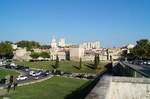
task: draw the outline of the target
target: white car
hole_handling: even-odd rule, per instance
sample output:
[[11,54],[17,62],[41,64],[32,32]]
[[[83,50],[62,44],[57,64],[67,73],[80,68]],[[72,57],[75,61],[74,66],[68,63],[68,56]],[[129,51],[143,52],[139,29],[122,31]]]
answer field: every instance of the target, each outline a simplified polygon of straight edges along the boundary
[[35,71],[30,71],[29,74],[31,76],[35,75]]
[[42,74],[42,72],[40,71],[36,73],[36,76],[38,76]]
[[34,77],[35,80],[38,80],[40,78],[38,77]]
[[29,77],[21,75],[20,75],[15,79],[20,80],[25,80]]
[[150,61],[149,62],[148,60],[147,65],[150,65]]

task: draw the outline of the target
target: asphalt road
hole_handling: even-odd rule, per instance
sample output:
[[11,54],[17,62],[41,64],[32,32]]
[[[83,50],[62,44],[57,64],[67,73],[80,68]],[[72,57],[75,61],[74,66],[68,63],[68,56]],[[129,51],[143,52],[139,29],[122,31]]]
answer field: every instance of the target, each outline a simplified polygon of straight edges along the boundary
[[138,71],[143,74],[149,77],[150,77],[150,66],[146,65],[142,65],[130,64],[126,62],[122,62],[122,63],[127,65],[137,71]]

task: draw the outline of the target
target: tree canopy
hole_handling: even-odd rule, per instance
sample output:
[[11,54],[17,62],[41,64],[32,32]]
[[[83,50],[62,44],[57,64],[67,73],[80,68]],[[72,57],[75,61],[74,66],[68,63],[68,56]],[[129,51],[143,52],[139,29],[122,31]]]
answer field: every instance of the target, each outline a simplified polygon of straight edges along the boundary
[[40,55],[40,54],[36,52],[32,52],[30,55],[32,58],[37,59]]
[[13,49],[11,45],[12,44],[10,44],[6,42],[1,42],[0,45],[0,58],[8,58],[9,59],[13,57]]
[[33,52],[29,55],[33,58],[36,59],[39,57],[46,58],[50,58],[50,57],[49,53],[45,52],[37,53],[39,52]]
[[41,57],[46,58],[50,58],[50,57],[49,53],[45,52],[41,52],[40,55]]
[[131,54],[133,54],[133,56],[137,59],[145,60],[150,59],[150,43],[148,39],[143,39],[136,42],[137,43],[135,47],[132,49],[131,50]]
[[25,47],[30,50],[31,49],[35,48],[39,48],[40,46],[39,42],[33,41],[21,40],[23,41],[20,41],[16,43],[18,47],[20,47],[24,48]]
[[52,47],[49,45],[41,45],[40,48],[43,49],[50,49]]

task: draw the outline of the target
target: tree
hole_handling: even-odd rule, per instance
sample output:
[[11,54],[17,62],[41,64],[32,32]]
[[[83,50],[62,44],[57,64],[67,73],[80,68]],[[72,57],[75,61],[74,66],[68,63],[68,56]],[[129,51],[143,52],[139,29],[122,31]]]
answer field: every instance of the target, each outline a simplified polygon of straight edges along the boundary
[[94,68],[97,69],[99,64],[99,55],[95,54],[94,63]]
[[40,55],[40,54],[36,52],[32,52],[30,55],[33,59],[37,59]]
[[14,43],[11,41],[5,41],[5,43],[12,44]]
[[55,63],[54,67],[56,70],[59,66],[59,58],[57,54]]
[[79,67],[80,70],[82,67],[82,58],[80,58]]
[[144,39],[137,41],[137,42],[136,46],[132,49],[131,48],[131,53],[135,58],[136,59],[145,60],[150,59],[150,52],[149,54],[150,50],[150,44],[149,40],[145,39]]
[[45,52],[41,52],[40,55],[41,57],[46,58],[50,58],[50,57],[49,53]]
[[49,45],[43,45],[39,47],[42,49],[50,49],[52,47]]
[[0,58],[4,58],[11,59],[13,56],[13,49],[11,45],[11,44],[3,42],[1,42],[0,45]]
[[98,54],[97,56],[98,66],[100,63],[100,58]]
[[24,48],[25,47],[29,50],[33,49],[34,48],[39,48],[40,46],[39,42],[33,41],[21,40],[23,41],[20,41],[16,43],[18,47],[20,47]]

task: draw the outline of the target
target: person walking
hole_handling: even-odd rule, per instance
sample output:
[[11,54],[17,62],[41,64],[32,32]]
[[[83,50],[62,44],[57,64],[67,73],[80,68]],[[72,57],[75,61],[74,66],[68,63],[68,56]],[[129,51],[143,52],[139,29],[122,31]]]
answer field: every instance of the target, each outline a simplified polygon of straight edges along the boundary
[[16,77],[13,77],[13,90],[15,91],[18,84],[17,81]]

